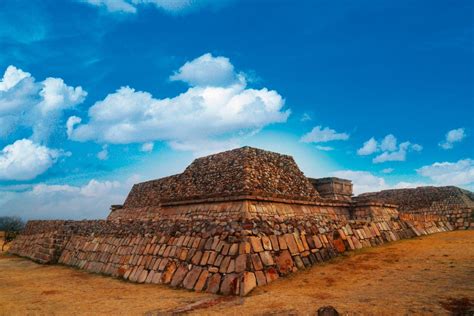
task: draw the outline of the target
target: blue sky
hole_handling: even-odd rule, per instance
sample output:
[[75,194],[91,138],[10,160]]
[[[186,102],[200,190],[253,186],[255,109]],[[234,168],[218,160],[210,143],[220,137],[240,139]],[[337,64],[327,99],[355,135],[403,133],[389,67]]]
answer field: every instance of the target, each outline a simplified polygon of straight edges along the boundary
[[454,185],[474,190],[473,116],[474,86],[473,1],[336,1],[162,0],[105,0],[63,1],[5,0],[0,2],[0,215],[16,214],[26,218],[96,218],[106,216],[109,205],[121,203],[133,183],[180,172],[196,157],[232,148],[248,145],[293,155],[307,176],[338,176],[352,179],[357,192],[423,185]]

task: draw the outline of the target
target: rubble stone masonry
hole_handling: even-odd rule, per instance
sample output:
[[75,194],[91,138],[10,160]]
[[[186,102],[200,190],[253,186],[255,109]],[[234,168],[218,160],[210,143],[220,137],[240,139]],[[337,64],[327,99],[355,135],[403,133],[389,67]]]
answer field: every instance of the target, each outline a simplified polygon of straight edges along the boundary
[[[411,200],[409,190],[395,196],[412,201],[404,204],[394,199],[388,199],[366,195],[356,199],[347,199],[350,187],[346,180],[341,180],[344,198],[325,198],[316,191],[311,183],[298,168],[291,157],[245,147],[239,149],[198,159],[179,175],[135,185],[123,206],[114,206],[107,220],[67,221],[30,221],[23,232],[13,243],[10,252],[43,263],[58,263],[139,283],[165,284],[173,287],[229,295],[246,295],[257,286],[261,286],[292,273],[323,262],[346,251],[375,246],[396,240],[468,227],[472,221],[472,193],[455,188],[443,197],[430,197],[431,192]],[[332,180],[324,179],[324,185],[337,194],[338,186],[333,186]],[[464,223],[458,225],[458,218],[462,218]],[[469,217],[463,217],[469,211]]]

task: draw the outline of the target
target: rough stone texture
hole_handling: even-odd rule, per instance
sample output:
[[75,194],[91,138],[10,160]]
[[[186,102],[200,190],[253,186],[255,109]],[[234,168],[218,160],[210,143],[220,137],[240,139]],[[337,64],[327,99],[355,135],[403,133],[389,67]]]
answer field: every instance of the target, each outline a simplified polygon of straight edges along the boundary
[[[181,175],[134,186],[123,208],[115,206],[107,220],[69,221],[30,221],[23,232],[13,243],[10,252],[43,263],[58,263],[139,283],[167,284],[174,287],[227,295],[247,295],[253,288],[267,284],[281,277],[330,259],[345,251],[370,247],[401,239],[466,227],[463,212],[472,211],[461,192],[470,198],[472,193],[455,188],[449,199],[423,197],[423,202],[414,197],[411,206],[403,205],[403,212],[399,213],[395,201],[363,197],[352,201],[320,198],[310,183],[299,170],[290,157],[245,147],[241,149],[198,159]],[[459,212],[463,225],[454,225],[452,220]]]
[[447,186],[445,187],[420,187],[412,189],[404,189],[384,190],[379,192],[363,194],[357,197],[357,201],[376,201],[395,204],[399,206],[399,212],[405,216],[405,218],[409,218],[409,214],[415,214],[425,216],[429,216],[436,215],[445,217],[451,224],[457,228],[469,228],[473,221],[474,213],[474,193],[454,186]]
[[334,177],[328,177],[326,178],[322,178],[316,179],[312,178],[308,178],[316,190],[322,198],[326,198],[330,199],[339,200],[349,201],[352,199],[353,189],[351,180],[342,179]]
[[124,204],[124,207],[140,207],[159,206],[161,202],[166,202],[241,195],[255,195],[275,197],[292,198],[296,197],[309,199],[318,197],[318,194],[309,181],[299,169],[292,157],[249,147],[245,147],[224,152],[197,159],[180,174],[134,185]]

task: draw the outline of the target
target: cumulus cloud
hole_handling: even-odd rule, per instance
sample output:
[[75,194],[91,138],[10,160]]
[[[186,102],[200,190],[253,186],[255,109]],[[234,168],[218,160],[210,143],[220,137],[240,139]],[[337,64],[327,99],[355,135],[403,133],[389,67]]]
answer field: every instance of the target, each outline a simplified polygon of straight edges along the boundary
[[22,190],[9,190],[9,188],[3,188],[4,191],[0,192],[0,209],[3,209],[2,215],[17,215],[27,219],[91,219],[104,218],[108,215],[110,205],[123,203],[128,192],[133,184],[141,180],[139,176],[133,176],[122,183],[108,180],[103,181],[92,179],[83,185],[55,184],[49,184],[41,183]]
[[223,87],[238,83],[242,80],[244,80],[243,75],[236,74],[234,71],[234,67],[228,58],[222,56],[214,57],[209,53],[207,53],[191,61],[186,62],[182,67],[170,77],[170,80],[175,81],[182,81],[189,84],[191,86],[218,86]]
[[385,136],[381,143],[380,148],[383,151],[393,151],[397,150],[397,140],[393,134],[390,134]]
[[322,128],[322,126],[316,126],[308,133],[302,136],[301,141],[307,143],[315,143],[328,142],[338,140],[345,140],[349,139],[349,134],[345,133],[339,133],[332,129],[328,127]]
[[363,145],[357,152],[358,155],[371,155],[377,152],[383,152],[373,158],[372,163],[381,163],[389,161],[405,161],[408,151],[420,151],[424,148],[418,144],[412,144],[411,142],[407,141],[397,144],[397,140],[395,136],[391,134],[388,134],[379,142],[373,137],[366,141]]
[[[78,124],[78,118],[70,118],[68,127],[70,139],[78,141],[93,141],[118,144],[139,143],[158,141],[165,141],[177,148],[190,148],[194,144],[240,137],[249,133],[253,133],[270,124],[285,122],[290,114],[290,110],[284,110],[284,100],[277,92],[266,88],[258,89],[248,88],[244,76],[233,82],[228,80],[228,67],[222,65],[229,61],[222,57],[216,57],[206,54],[205,58],[208,62],[202,63],[202,56],[188,63],[190,67],[182,68],[174,75],[175,79],[184,80],[192,86],[176,97],[161,99],[154,98],[149,92],[137,91],[129,87],[123,87],[108,95],[104,100],[96,102],[88,111],[88,123]],[[213,79],[214,73],[209,73],[206,79],[205,65],[214,65],[210,68],[222,74]],[[240,76],[231,67],[234,78]],[[222,66],[215,67],[215,63]]]
[[351,180],[353,184],[353,190],[356,195],[366,192],[371,192],[383,190],[388,188],[388,185],[382,177],[378,177],[369,172],[365,171],[343,170],[333,172],[333,176],[341,178]]
[[417,173],[421,175],[429,178],[435,183],[439,185],[468,185],[474,183],[474,160],[470,159],[463,159],[456,162],[437,162],[417,169]]
[[365,142],[364,142],[363,146],[359,149],[358,148],[357,154],[360,155],[370,155],[377,151],[378,147],[378,143],[373,137],[371,138]]
[[12,65],[8,66],[0,83],[0,91],[6,91],[17,85],[20,81],[28,77],[31,77],[31,74],[23,71],[20,69],[18,69]]
[[459,129],[454,129],[447,132],[443,141],[439,143],[439,146],[445,150],[452,149],[455,143],[461,142],[466,136],[464,128],[457,128]]
[[382,170],[382,173],[388,174],[393,172],[395,170],[392,168],[386,168]]
[[39,83],[28,73],[11,65],[6,70],[0,83],[0,124],[0,136],[4,137],[13,134],[17,128],[27,128],[31,130],[32,134],[31,138],[36,142],[47,142],[49,137],[57,126],[62,117],[64,111],[73,107],[83,102],[87,94],[81,87],[74,87],[68,86],[61,78],[47,78]]
[[383,177],[379,177],[367,171],[347,170],[342,170],[331,173],[337,177],[351,180],[353,184],[353,190],[355,195],[357,195],[368,192],[375,192],[388,189],[414,188],[416,187],[429,185],[427,183],[421,182],[399,182],[393,185],[388,184]]
[[218,8],[226,4],[230,0],[201,0],[197,1],[191,0],[79,0],[79,1],[88,3],[92,5],[105,8],[108,12],[129,13],[136,13],[139,6],[144,5],[151,5],[168,13],[173,14],[180,14],[189,12],[204,7],[211,7]]
[[53,165],[61,155],[65,155],[67,153],[53,149],[48,148],[34,143],[30,140],[26,139],[22,139],[4,147],[0,154],[0,180],[31,180],[43,173]]

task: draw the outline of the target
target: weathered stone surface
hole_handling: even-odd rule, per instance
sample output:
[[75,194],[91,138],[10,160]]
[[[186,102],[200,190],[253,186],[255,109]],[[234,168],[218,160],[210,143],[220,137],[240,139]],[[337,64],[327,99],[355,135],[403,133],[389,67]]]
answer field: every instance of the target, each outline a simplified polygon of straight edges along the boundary
[[254,273],[250,272],[244,272],[241,278],[240,289],[240,294],[241,296],[245,296],[257,286],[257,280]]
[[188,270],[186,266],[179,266],[172,278],[170,285],[174,287],[176,287],[181,284],[183,280],[188,272]]
[[339,316],[339,314],[336,309],[332,306],[326,306],[319,308],[317,312],[317,316]]
[[279,278],[278,272],[273,268],[270,268],[265,271],[266,279],[267,283],[269,283]]
[[194,287],[194,290],[197,291],[204,291],[209,274],[210,273],[206,270],[202,270],[202,271]]
[[225,295],[238,294],[239,294],[239,281],[238,274],[232,273],[225,275],[225,276],[222,282],[220,290],[220,293]]
[[242,272],[246,270],[247,266],[247,255],[245,254],[241,254],[236,258],[235,269],[236,272]]
[[190,290],[193,289],[202,271],[202,269],[198,267],[194,267],[191,271],[189,271],[183,281],[183,287]]
[[274,265],[273,257],[269,251],[265,251],[260,253],[260,257],[262,262],[265,266],[270,266]]
[[164,269],[166,270],[162,273],[162,277],[161,280],[163,284],[167,284],[171,282],[173,276],[177,268],[177,267],[176,263],[172,262]]
[[262,245],[261,240],[259,237],[250,237],[250,242],[252,246],[253,251],[256,252],[260,252],[264,250]]
[[208,279],[208,283],[206,291],[207,292],[215,294],[218,293],[219,289],[220,289],[221,275],[217,273],[215,274],[214,274]]
[[295,266],[293,261],[291,255],[288,250],[284,250],[277,256],[276,257],[276,263],[278,270],[281,274],[286,275],[292,272]]
[[[336,198],[322,199],[305,189],[307,181],[301,178],[302,174],[283,175],[281,171],[292,173],[295,166],[284,166],[288,159],[265,153],[260,157],[258,151],[250,150],[241,156],[238,151],[199,160],[180,176],[140,184],[134,188],[126,207],[114,207],[108,220],[70,221],[30,221],[23,232],[14,242],[10,251],[42,263],[60,263],[93,272],[122,278],[134,282],[164,284],[213,293],[228,293],[245,295],[255,284],[260,286],[297,270],[328,260],[343,251],[370,247],[401,239],[474,226],[472,222],[472,193],[458,189],[426,189],[419,202],[415,196],[399,213],[396,205],[360,197],[351,201]],[[416,190],[389,194],[381,193],[381,197],[404,196]],[[345,189],[333,187],[338,195]],[[338,181],[330,180],[329,185],[337,185]],[[142,203],[148,207],[138,207],[136,203]],[[144,200],[134,200],[137,196]]]

